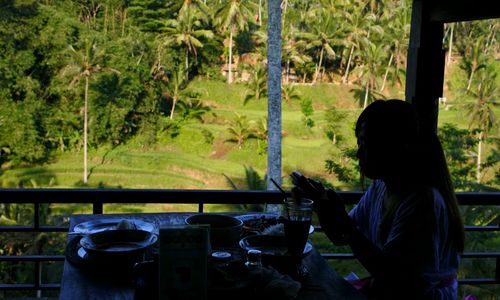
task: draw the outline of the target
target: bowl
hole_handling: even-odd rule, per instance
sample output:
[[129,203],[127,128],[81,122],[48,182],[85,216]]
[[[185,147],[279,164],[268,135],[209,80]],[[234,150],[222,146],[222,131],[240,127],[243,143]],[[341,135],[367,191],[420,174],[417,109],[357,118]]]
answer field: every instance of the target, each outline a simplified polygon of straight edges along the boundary
[[100,259],[104,260],[108,259],[115,260],[133,260],[139,258],[144,254],[146,248],[154,244],[158,239],[156,235],[148,231],[131,229],[118,229],[116,230],[107,230],[86,235],[80,240],[80,244],[92,259]]
[[197,214],[188,217],[185,221],[188,225],[208,224],[210,227],[210,240],[212,247],[224,246],[237,245],[240,239],[243,223],[242,221],[234,217],[226,215],[216,214]]

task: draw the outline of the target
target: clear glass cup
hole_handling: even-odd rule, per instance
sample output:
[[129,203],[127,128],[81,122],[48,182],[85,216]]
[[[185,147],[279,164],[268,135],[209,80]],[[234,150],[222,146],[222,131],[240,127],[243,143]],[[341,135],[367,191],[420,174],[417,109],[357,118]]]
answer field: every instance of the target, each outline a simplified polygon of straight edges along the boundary
[[300,281],[305,280],[309,274],[309,272],[306,266],[302,264],[302,260],[304,249],[307,243],[312,218],[313,204],[312,200],[304,198],[299,199],[287,198],[284,203],[282,216],[284,224],[284,229],[287,246],[291,261],[289,274],[295,279]]

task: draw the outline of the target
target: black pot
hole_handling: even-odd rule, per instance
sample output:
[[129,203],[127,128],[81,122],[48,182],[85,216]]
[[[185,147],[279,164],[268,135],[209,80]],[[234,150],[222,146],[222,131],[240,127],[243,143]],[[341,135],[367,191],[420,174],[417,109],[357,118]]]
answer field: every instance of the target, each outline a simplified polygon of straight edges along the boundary
[[243,222],[237,218],[226,215],[214,214],[197,214],[189,217],[185,219],[186,224],[193,225],[202,224],[206,224],[210,225],[210,240],[212,247],[218,247],[236,245],[240,239]]

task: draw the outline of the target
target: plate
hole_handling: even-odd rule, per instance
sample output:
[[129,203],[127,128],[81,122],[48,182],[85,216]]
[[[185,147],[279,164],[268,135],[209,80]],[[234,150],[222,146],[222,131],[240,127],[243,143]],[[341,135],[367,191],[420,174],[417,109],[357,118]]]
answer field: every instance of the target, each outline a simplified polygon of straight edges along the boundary
[[[260,235],[255,235],[246,237],[240,240],[240,247],[247,251],[253,249],[261,251],[263,256],[289,256],[287,248],[286,240],[284,236]],[[305,246],[303,254],[304,255],[308,253],[312,250],[312,244],[308,241]]]
[[135,227],[134,229],[142,230],[150,232],[154,232],[155,228],[154,224],[146,222],[136,219],[112,218],[106,218],[104,219],[99,219],[83,222],[78,224],[74,227],[73,231],[84,235],[89,234],[95,233],[116,228],[116,227],[121,221],[126,220]]
[[[271,226],[281,223],[279,214],[267,213],[257,213],[253,214],[249,214],[237,216],[235,217],[243,221],[243,230],[245,231],[252,232],[260,234],[265,229]],[[314,231],[314,227],[315,226],[311,225],[309,230],[309,234],[312,234]]]
[[144,250],[149,246],[153,245],[158,239],[157,235],[148,231],[129,229],[123,230],[107,230],[87,235],[81,238],[80,243],[82,247],[88,254],[101,256],[124,255],[134,255]]

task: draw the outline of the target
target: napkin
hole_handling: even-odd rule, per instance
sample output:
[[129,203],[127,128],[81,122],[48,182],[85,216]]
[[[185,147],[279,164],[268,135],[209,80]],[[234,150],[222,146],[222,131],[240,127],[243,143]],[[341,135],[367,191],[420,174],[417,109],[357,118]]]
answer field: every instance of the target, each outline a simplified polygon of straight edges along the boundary
[[248,271],[249,275],[255,279],[254,286],[256,292],[258,296],[263,297],[263,299],[282,299],[284,300],[296,298],[301,287],[300,283],[292,279],[290,276],[282,274],[270,267],[263,267]]

